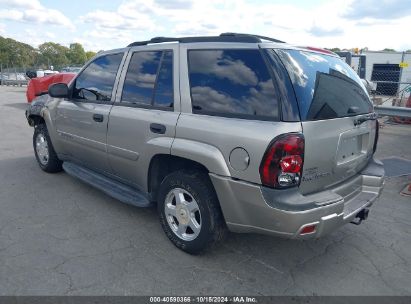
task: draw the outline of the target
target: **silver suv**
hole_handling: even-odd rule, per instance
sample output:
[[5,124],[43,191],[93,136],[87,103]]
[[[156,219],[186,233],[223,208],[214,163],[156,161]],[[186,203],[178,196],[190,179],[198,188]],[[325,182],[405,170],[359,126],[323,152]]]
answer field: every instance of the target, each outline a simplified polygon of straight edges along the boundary
[[380,195],[384,182],[383,164],[373,158],[378,138],[378,122],[368,95],[357,74],[334,53],[319,49],[292,46],[271,38],[252,35],[228,33],[213,37],[157,38],[147,41],[131,43],[127,48],[98,53],[68,85],[60,83],[50,86],[48,94],[35,101],[26,113],[29,124],[34,127],[33,143],[35,155],[40,166],[46,172],[57,172],[62,170],[100,189],[120,201],[140,207],[157,206],[161,224],[168,238],[179,248],[190,253],[197,253],[221,238],[227,229],[234,232],[255,232],[290,238],[317,238],[348,222],[359,223],[368,216],[368,208]]

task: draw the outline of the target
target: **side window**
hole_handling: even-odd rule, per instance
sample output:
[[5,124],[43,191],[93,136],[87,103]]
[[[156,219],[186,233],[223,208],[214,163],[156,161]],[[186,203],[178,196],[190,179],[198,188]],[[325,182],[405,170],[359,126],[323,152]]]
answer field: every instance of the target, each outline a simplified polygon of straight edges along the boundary
[[271,76],[259,50],[229,49],[231,50],[192,50],[188,52],[189,70],[189,75],[192,104],[193,113],[242,118],[272,120],[278,120],[278,112],[279,98],[274,86]]
[[161,107],[168,107],[173,108],[173,56],[172,51],[165,51],[161,62],[161,66],[158,73],[156,89],[154,99],[154,105]]
[[172,62],[173,58],[172,51],[140,51],[133,54],[129,65],[124,83],[121,101],[123,103],[129,103],[146,106],[166,107],[173,108],[173,67]]
[[162,54],[162,51],[144,51],[140,52],[136,52],[132,55],[126,76],[123,89],[121,101],[136,104],[149,105],[152,103],[157,73]]
[[80,75],[76,79],[73,89],[72,98],[78,100],[102,102],[106,102],[111,100],[114,83],[121,61],[123,57],[123,53],[119,53],[99,57],[86,67]]

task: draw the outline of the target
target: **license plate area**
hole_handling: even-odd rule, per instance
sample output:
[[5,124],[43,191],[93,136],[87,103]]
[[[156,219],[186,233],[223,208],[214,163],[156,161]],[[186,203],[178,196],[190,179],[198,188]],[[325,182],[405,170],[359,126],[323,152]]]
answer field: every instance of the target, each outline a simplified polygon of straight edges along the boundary
[[337,162],[337,166],[352,162],[353,161],[358,159],[367,154],[368,145],[369,141],[369,131],[364,131],[359,134],[352,134],[352,132],[349,132],[341,134],[339,142],[336,160]]

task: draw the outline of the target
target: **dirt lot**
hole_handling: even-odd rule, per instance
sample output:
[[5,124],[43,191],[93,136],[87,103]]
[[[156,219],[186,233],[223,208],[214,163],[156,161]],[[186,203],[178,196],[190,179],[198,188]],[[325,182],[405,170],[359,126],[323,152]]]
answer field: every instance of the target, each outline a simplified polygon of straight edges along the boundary
[[[381,198],[372,208],[369,219],[360,226],[348,225],[323,239],[310,241],[293,241],[257,235],[231,234],[219,249],[202,256],[190,256],[176,249],[168,240],[161,229],[155,210],[134,208],[123,204],[63,173],[52,175],[41,172],[35,160],[32,149],[32,129],[27,124],[24,117],[25,101],[24,88],[0,87],[0,128],[2,136],[0,150],[0,295],[156,295],[160,294],[185,295],[207,294],[222,295],[411,295],[411,198],[398,195],[400,191],[410,181],[409,176],[389,178]],[[378,158],[395,156],[411,159],[411,126],[386,125],[381,130]]]

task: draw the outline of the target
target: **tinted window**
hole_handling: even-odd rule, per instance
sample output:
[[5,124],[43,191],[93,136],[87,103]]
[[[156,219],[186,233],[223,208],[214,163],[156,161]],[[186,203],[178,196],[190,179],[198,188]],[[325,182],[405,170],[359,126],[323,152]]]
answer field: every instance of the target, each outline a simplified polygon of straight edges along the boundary
[[156,89],[155,91],[154,104],[156,106],[173,107],[173,63],[172,65],[173,57],[171,51],[166,51],[163,56],[160,69],[158,75]]
[[86,67],[84,71],[78,76],[74,85],[72,98],[74,99],[92,101],[101,101],[105,102],[110,101],[115,80],[119,66],[123,57],[123,52],[118,54],[107,55],[99,57]]
[[231,116],[243,118],[263,118],[273,120],[278,118],[278,100],[271,77],[259,50],[191,50],[189,53],[189,74],[193,112],[200,113],[223,116]]
[[149,51],[145,52],[137,52],[133,54],[131,59],[123,87],[122,101],[125,102],[150,105],[152,103],[157,73],[162,53],[161,51]]
[[329,119],[362,114],[372,111],[372,106],[367,93],[361,81],[356,73],[344,62],[340,59],[332,56],[296,50],[275,50],[287,69],[294,87],[299,105],[301,118],[303,120],[314,120]]

